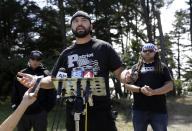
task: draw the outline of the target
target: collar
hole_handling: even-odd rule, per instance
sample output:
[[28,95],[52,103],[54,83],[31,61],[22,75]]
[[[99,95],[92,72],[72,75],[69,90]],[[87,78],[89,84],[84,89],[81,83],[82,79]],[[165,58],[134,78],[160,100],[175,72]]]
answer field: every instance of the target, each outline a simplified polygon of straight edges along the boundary
[[143,63],[146,64],[153,64],[154,63],[154,59],[153,61],[148,63],[143,60]]
[[82,47],[86,47],[92,45],[93,41],[92,43],[92,38],[91,40],[83,44],[79,44],[75,43],[75,47],[81,48]]

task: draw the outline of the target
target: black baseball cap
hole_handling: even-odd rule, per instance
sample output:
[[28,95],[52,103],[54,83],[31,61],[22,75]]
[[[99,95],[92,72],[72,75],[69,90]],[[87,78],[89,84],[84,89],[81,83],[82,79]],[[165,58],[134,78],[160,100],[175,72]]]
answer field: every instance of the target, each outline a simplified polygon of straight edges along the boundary
[[30,54],[30,58],[34,59],[35,58],[39,60],[42,60],[43,56],[43,53],[39,51],[35,50],[36,51],[32,51]]
[[72,16],[71,21],[71,25],[72,23],[72,21],[77,17],[83,17],[89,20],[91,24],[91,17],[88,15],[89,14],[83,11],[78,11]]

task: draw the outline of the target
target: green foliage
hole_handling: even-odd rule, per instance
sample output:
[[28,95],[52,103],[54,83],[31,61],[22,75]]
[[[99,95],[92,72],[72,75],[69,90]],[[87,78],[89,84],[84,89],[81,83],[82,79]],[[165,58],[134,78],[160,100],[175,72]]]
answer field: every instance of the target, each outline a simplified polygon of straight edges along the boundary
[[0,19],[1,23],[0,26],[0,57],[0,80],[1,84],[0,93],[0,98],[5,99],[11,92],[12,87],[15,86],[13,82],[18,71],[26,67],[29,57],[30,52],[33,50],[41,50],[44,54],[45,65],[48,66],[48,69],[52,69],[53,65],[58,57],[60,53],[63,49],[63,45],[61,43],[61,37],[59,29],[58,21],[58,12],[55,10],[49,7],[41,9],[33,2],[27,1],[3,0],[0,3]]
[[139,52],[141,52],[141,43],[135,40],[131,40],[131,44],[130,47],[127,48],[125,53],[123,54],[122,55],[122,59],[127,68],[129,69],[135,64],[136,64],[139,58],[140,54]]
[[[57,58],[64,48],[61,27],[60,8],[56,9],[51,6],[47,6],[40,8],[37,3],[30,1],[8,0],[0,0],[0,63],[4,63],[0,65],[0,81],[2,85],[0,89],[0,96],[10,94],[14,79],[17,72],[26,66],[29,54],[33,50],[39,50],[43,52],[44,56],[43,64],[51,70]],[[126,67],[130,69],[133,65],[137,63],[140,54],[142,42],[147,42],[148,36],[146,33],[146,19],[140,3],[142,1],[128,0],[120,0],[116,1],[108,0],[71,0],[63,1],[62,0],[64,7],[67,42],[65,45],[69,46],[74,39],[70,27],[70,17],[78,10],[82,10],[87,12],[92,16],[93,28],[92,36],[108,42],[111,44],[122,48],[122,51],[119,53]],[[171,36],[167,35],[165,37],[166,49],[168,64],[170,68],[175,68],[175,63],[173,60],[173,53],[171,49],[173,42],[169,41]],[[149,0],[149,11],[148,13],[153,29],[152,28],[153,39],[156,39],[155,32],[156,24],[151,2]],[[155,2],[156,8],[160,8],[167,4],[169,4],[162,0],[158,2]],[[58,0],[46,0],[52,5],[58,6]],[[186,78],[191,78],[190,73],[186,74]],[[126,43],[124,39],[124,38],[126,38]],[[153,23],[153,18],[154,20],[154,26]]]
[[182,83],[183,83],[179,78],[178,80],[174,80],[174,83],[176,90],[178,96],[181,96],[182,92]]
[[187,56],[188,59],[186,63],[188,65],[183,71],[185,72],[183,76],[187,82],[188,81],[192,78],[192,58],[188,57]]
[[190,79],[189,82],[187,90],[191,92],[192,92],[192,79]]

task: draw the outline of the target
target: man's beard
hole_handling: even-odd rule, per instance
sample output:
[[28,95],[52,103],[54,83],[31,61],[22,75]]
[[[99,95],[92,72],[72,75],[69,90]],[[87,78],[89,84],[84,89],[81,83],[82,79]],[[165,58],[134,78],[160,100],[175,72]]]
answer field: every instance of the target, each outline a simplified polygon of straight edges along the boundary
[[150,57],[146,58],[143,57],[144,62],[146,60],[154,61],[154,57],[148,58]]
[[89,26],[87,29],[85,27],[81,26],[84,30],[84,31],[77,32],[79,31],[77,31],[78,27],[77,26],[76,30],[71,29],[73,30],[72,31],[75,36],[75,37],[79,38],[83,38],[87,36],[89,34],[90,34],[91,31]]

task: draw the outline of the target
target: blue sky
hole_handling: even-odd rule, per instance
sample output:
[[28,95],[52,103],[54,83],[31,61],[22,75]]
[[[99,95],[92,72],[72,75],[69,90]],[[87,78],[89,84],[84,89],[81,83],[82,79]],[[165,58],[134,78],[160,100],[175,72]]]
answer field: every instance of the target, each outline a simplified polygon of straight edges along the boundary
[[164,34],[165,33],[169,33],[169,30],[170,32],[172,28],[172,24],[175,19],[174,16],[176,10],[185,9],[189,8],[189,6],[184,2],[187,0],[174,0],[174,1],[168,8],[164,7],[161,9],[161,20]]

